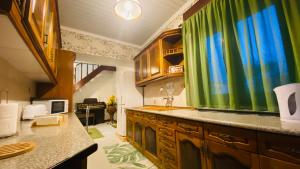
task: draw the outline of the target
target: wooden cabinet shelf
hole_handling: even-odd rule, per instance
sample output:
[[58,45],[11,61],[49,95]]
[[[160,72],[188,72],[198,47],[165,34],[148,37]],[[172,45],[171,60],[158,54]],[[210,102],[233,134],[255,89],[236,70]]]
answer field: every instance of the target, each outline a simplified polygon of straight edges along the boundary
[[164,57],[168,56],[179,55],[183,55],[183,49],[181,48],[172,48],[174,49],[169,49],[165,50],[164,55]]
[[[138,86],[144,86],[149,84],[155,81],[164,79],[174,77],[174,75],[168,75],[169,70],[169,66],[179,65],[183,65],[183,61],[184,57],[183,58],[182,40],[181,29],[175,29],[163,33],[154,41],[140,53],[135,57],[134,62],[135,60],[136,84]],[[175,75],[177,77],[181,77],[179,76]]]

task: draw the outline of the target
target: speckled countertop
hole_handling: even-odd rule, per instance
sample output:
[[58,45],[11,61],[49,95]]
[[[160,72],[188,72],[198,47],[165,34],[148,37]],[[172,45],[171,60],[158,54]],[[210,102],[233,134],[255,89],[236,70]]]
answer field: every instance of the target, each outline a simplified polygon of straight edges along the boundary
[[20,122],[18,131],[17,135],[11,137],[5,138],[0,138],[0,146],[6,144],[11,144],[24,141],[34,141],[37,145],[32,151],[19,156],[13,157],[6,159],[0,160],[0,168],[7,169],[42,169],[51,168],[81,152],[95,144],[93,140],[89,136],[74,113],[70,113],[67,115],[65,115],[66,119],[62,126],[36,127],[31,128],[32,121],[24,121]]
[[279,117],[271,115],[260,115],[256,114],[236,113],[227,112],[211,111],[204,111],[189,109],[170,110],[166,111],[162,111],[146,110],[141,107],[135,108],[126,108],[129,110],[141,111],[151,113],[174,117],[198,121],[210,123],[223,125],[255,130],[276,133],[285,134],[289,135],[300,136],[300,122],[287,122],[281,121]]

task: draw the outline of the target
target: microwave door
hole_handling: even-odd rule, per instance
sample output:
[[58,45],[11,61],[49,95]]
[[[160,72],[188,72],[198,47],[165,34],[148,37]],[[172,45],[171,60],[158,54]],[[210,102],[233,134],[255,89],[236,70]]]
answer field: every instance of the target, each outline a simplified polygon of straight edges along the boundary
[[65,107],[65,102],[63,101],[53,101],[51,107],[51,114],[62,113],[64,113]]

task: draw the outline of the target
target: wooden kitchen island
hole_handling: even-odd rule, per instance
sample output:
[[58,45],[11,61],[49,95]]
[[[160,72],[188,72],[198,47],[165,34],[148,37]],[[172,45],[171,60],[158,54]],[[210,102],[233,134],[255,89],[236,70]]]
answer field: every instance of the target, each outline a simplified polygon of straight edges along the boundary
[[173,169],[300,169],[300,124],[281,122],[278,116],[270,115],[264,115],[207,111],[202,111],[185,109],[161,111],[141,108],[130,108],[126,110],[127,118],[127,140],[148,158],[160,168]]

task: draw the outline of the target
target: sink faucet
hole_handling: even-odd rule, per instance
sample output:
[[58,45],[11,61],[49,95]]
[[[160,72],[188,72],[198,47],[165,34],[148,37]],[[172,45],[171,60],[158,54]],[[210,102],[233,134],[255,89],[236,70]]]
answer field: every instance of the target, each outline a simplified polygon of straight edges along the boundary
[[164,97],[163,100],[166,100],[166,102],[165,106],[168,107],[172,107],[172,105],[174,98],[173,96],[166,96],[168,97]]

